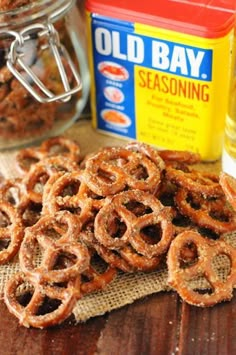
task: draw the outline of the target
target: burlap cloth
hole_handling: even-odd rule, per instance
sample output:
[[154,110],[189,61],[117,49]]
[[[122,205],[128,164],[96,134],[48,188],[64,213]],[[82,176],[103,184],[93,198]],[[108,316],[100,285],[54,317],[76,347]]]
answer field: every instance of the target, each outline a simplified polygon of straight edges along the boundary
[[[140,298],[157,292],[171,290],[167,283],[167,271],[164,267],[162,270],[150,273],[123,274],[121,271],[118,275],[106,289],[102,291],[93,293],[79,300],[73,312],[75,317],[78,322],[85,321],[92,317],[101,315],[131,303]],[[81,120],[71,128],[65,132],[65,136],[75,139],[79,142],[83,155],[95,151],[102,146],[122,145],[125,141],[120,139],[99,133],[92,128],[89,120]],[[16,177],[18,174],[15,168],[15,156],[18,150],[1,152],[0,159],[1,174],[5,177]],[[17,256],[14,261],[6,265],[0,266],[0,294],[3,294],[4,285],[7,279],[13,274],[19,270],[19,266]],[[216,267],[222,275],[223,279],[226,275],[230,266],[228,261],[223,257],[219,257],[216,261]],[[214,162],[216,163],[200,164],[198,168],[205,171],[219,172],[221,168],[221,162]],[[196,281],[198,287],[206,287],[206,281],[200,279]],[[236,239],[236,235],[229,235],[230,243],[235,244]]]

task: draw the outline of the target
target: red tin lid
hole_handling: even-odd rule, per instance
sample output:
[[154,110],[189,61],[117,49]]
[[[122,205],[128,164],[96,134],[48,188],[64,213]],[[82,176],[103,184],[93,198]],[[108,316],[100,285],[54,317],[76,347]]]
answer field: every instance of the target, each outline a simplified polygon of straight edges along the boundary
[[210,38],[220,38],[227,34],[233,27],[235,23],[236,13],[236,0],[150,0],[146,1],[116,0],[86,0],[86,9],[91,13],[125,21],[140,23],[172,30],[203,37]]

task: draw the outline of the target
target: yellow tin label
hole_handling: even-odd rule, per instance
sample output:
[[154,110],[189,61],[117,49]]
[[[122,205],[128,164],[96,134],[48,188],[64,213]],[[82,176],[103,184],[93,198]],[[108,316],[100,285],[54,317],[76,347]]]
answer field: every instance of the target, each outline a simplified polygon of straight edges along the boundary
[[92,16],[88,15],[88,21],[90,37],[90,63],[93,82],[91,96],[93,119],[93,123],[96,128],[104,132],[131,139],[135,139],[165,149],[188,150],[200,153],[203,160],[215,160],[220,157],[222,149],[224,125],[227,108],[231,59],[233,43],[233,31],[229,32],[225,37],[211,39],[199,37],[151,26],[134,23],[111,20],[101,16]]

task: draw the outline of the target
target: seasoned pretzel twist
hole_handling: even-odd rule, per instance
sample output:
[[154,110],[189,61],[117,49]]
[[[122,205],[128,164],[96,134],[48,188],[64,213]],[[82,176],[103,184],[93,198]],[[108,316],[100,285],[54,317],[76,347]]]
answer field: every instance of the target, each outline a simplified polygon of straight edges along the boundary
[[[231,299],[233,295],[233,287],[236,282],[236,250],[222,240],[213,241],[205,238],[195,231],[185,231],[177,236],[171,244],[168,253],[167,261],[168,269],[168,283],[175,288],[184,301],[190,304],[197,306],[211,306],[222,301]],[[214,267],[214,260],[218,255],[223,255],[229,258],[230,264],[230,269],[224,281],[218,274],[217,271]],[[210,293],[203,293],[191,287],[191,282],[199,278],[202,277],[207,281],[210,286]],[[184,248],[192,246],[193,244],[196,248],[195,253],[195,257],[189,264],[187,263],[182,266],[181,254]]]
[[[59,324],[69,317],[80,295],[80,277],[68,281],[63,285],[40,283],[38,283],[36,279],[28,278],[22,273],[19,273],[12,276],[5,286],[4,295],[4,300],[6,305],[10,312],[18,318],[21,325],[28,327],[43,328]],[[21,286],[23,289],[27,282],[28,288],[30,287],[32,294],[30,301],[25,305],[20,302],[18,290]],[[49,309],[49,311],[41,313],[40,310],[46,300],[58,301],[56,302],[59,303],[55,309]]]
[[188,190],[194,192],[202,194],[205,197],[214,197],[223,196],[223,191],[219,183],[219,178],[217,174],[201,172],[196,170],[191,169],[185,164],[176,164],[176,166],[168,165],[166,168],[166,178],[179,186],[183,187]]
[[16,208],[12,206],[9,202],[4,201],[0,201],[0,215],[1,213],[0,220],[1,224],[0,231],[0,240],[2,245],[6,244],[0,251],[0,264],[4,264],[13,258],[17,253],[20,247],[23,238],[24,232],[22,220]]
[[224,197],[210,198],[204,198],[201,194],[197,194],[184,189],[185,188],[179,188],[175,195],[175,200],[179,210],[184,216],[188,216],[195,223],[199,226],[210,229],[218,233],[224,233],[236,230],[236,214],[228,206]]
[[[158,256],[166,252],[171,242],[173,235],[173,227],[171,222],[172,216],[171,211],[168,207],[164,207],[153,195],[143,191],[137,190],[128,190],[120,193],[108,200],[98,213],[95,219],[94,230],[96,239],[104,246],[113,249],[119,249],[130,244],[139,254],[149,257]],[[152,227],[154,231],[150,237],[147,231],[146,234],[144,229],[152,231]],[[160,234],[160,240],[154,241]],[[117,221],[121,224],[117,226]]]
[[49,179],[45,186],[45,191],[43,194],[43,213],[54,213],[60,210],[66,210],[73,211],[80,216],[81,223],[87,222],[87,220],[92,218],[95,214],[102,206],[104,202],[104,198],[98,196],[90,190],[84,181],[83,173],[80,171],[76,171],[74,172],[65,173],[60,176],[55,174],[55,180],[53,177]]
[[63,136],[55,136],[57,137],[52,137],[42,142],[42,143],[39,149],[42,154],[47,157],[52,156],[58,156],[56,155],[64,156],[78,163],[81,159],[80,151],[80,147],[78,143],[75,141],[71,139],[67,138]]
[[221,186],[224,192],[227,199],[234,210],[236,211],[236,179],[224,172],[221,172],[219,180]]
[[119,147],[114,147],[110,148],[108,147],[99,152],[95,155],[89,158],[86,162],[86,167],[84,171],[84,175],[86,180],[86,183],[91,190],[97,194],[103,196],[113,195],[118,192],[123,191],[127,186],[131,189],[137,189],[145,191],[154,192],[157,188],[160,182],[160,168],[146,156],[139,152],[131,151],[127,149]]
[[0,188],[0,200],[5,201],[10,203],[14,206],[16,207],[20,202],[22,198],[23,194],[23,186],[22,179],[18,178],[13,178],[15,179],[6,179],[1,183]]
[[160,155],[160,152],[149,145],[144,143],[136,142],[130,142],[124,147],[130,151],[139,152],[143,154],[147,157],[153,162],[154,162],[160,171],[164,170],[165,166],[165,164]]
[[43,190],[46,183],[50,176],[56,173],[63,171],[63,172],[70,171],[75,171],[79,169],[75,162],[65,157],[61,156],[53,157],[46,158],[33,165],[28,173],[23,180],[25,187],[25,191],[28,196],[33,202],[38,203],[42,203]]
[[40,161],[46,158],[60,156],[66,157],[70,160],[77,162],[81,160],[80,152],[80,148],[78,143],[72,140],[62,136],[58,136],[56,137],[52,137],[42,142],[40,146],[36,147],[26,148],[22,149],[17,153],[16,158],[16,162],[19,172],[23,174],[29,172],[31,166]]
[[26,148],[19,151],[16,156],[16,164],[18,171],[22,174],[28,173],[32,165],[36,164],[37,163],[42,160],[45,156],[43,152],[42,152],[37,148],[34,147],[30,148]]
[[[61,211],[54,215],[43,216],[36,224],[26,229],[24,240],[21,246],[19,255],[20,267],[27,277],[33,278],[38,280],[38,282],[63,282],[78,276],[89,267],[90,257],[87,247],[83,244],[77,241],[81,226],[79,218],[67,211]],[[73,263],[67,267],[62,268],[58,267],[58,260],[65,255],[72,259]],[[35,254],[39,248],[42,252],[41,261],[37,263],[36,255]]]

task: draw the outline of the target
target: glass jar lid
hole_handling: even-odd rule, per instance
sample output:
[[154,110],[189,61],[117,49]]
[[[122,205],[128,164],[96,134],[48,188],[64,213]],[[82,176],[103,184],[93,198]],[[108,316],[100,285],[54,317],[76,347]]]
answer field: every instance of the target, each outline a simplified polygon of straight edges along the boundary
[[[59,1],[45,0],[29,3],[31,4],[13,10],[0,13],[0,41],[9,41],[9,47],[6,64],[8,69],[14,76],[30,93],[36,100],[42,103],[46,103],[54,101],[62,102],[66,102],[70,100],[71,96],[82,89],[82,82],[76,68],[65,47],[60,42],[59,35],[52,23],[66,14],[76,2],[73,0],[59,0]],[[50,48],[53,58],[57,65],[64,88],[64,92],[56,95],[48,89],[31,69],[24,60],[24,55],[27,51],[27,43],[36,37],[45,39],[42,42],[42,49]],[[75,84],[72,88],[67,77],[66,69],[67,67],[73,75]]]

